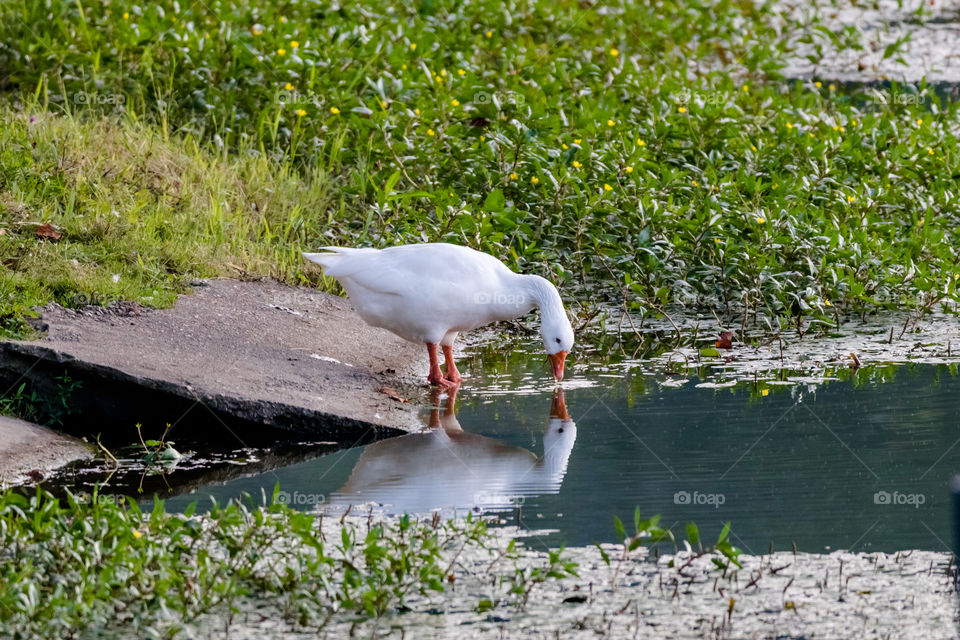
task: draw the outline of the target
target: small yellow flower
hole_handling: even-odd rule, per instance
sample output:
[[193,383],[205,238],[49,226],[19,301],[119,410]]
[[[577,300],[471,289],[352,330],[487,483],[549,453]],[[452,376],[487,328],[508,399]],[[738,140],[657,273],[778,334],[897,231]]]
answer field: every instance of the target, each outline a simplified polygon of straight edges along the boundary
[[631,174],[633,171],[633,167],[631,166],[627,166],[624,170],[627,174]]
[[262,34],[264,30],[264,26],[257,24],[256,24],[251,27],[251,31],[254,36],[258,36]]
[[493,32],[494,31],[488,30],[485,34],[486,38],[492,38]]
[[286,50],[284,48],[280,48],[276,52],[278,56],[283,56],[286,54]]
[[302,108],[296,110],[296,115],[300,117],[301,117],[305,116],[307,112],[303,109]]
[[285,23],[284,24],[287,22],[287,18],[285,16],[281,16],[280,19],[281,23]]
[[744,92],[748,92],[749,90],[749,85],[745,84],[742,87],[742,91]]
[[927,150],[928,154],[930,155],[934,155],[934,152],[932,148],[928,147]]
[[762,217],[757,217],[757,219],[756,219],[759,224],[765,224],[766,221],[764,217],[760,216]]
[[607,124],[610,127],[612,127],[616,125],[616,123],[614,120],[610,119],[608,119]]
[[825,306],[832,306],[832,304],[829,299],[825,299],[824,302]]
[[820,88],[822,87],[822,83],[820,81],[816,81],[818,82],[815,82],[815,87],[819,89]]
[[837,125],[835,125],[832,127],[834,131],[838,131],[840,127]]
[[691,181],[692,186],[697,187],[699,186],[697,181]]
[[779,185],[776,183],[772,185],[772,189],[776,189]]
[[209,39],[209,33],[205,32],[204,34],[204,38],[207,39]]
[[428,128],[427,132],[426,132],[428,136],[432,136],[431,137],[435,135],[435,131],[432,129],[430,129]]
[[790,122],[789,122],[785,124],[787,125],[785,126],[789,129],[787,130],[792,130],[792,129],[794,125]]
[[678,112],[682,114],[683,112],[684,114],[687,110],[686,107],[682,106],[681,106],[679,107],[678,108]]
[[294,90],[295,87],[290,83],[289,82],[284,86],[285,90],[290,91]]
[[751,144],[751,150],[755,152],[757,151],[757,147],[755,145]]
[[581,139],[574,139],[574,144],[579,145],[580,145],[581,141]]
[[828,87],[829,91],[833,92],[836,88],[835,84],[833,84],[831,83]]
[[808,132],[808,136],[809,138],[813,138],[815,137],[813,133],[812,132]]
[[722,243],[721,242],[720,238],[714,238],[715,243],[720,244],[718,243]]
[[922,119],[918,119],[916,122],[917,127],[918,126],[921,126],[923,124],[923,120]]
[[612,57],[616,57],[620,54],[617,48],[611,48],[609,51],[609,55]]
[[604,183],[603,188],[603,190],[608,192],[611,191],[612,191],[613,187],[610,185],[606,183]]
[[459,106],[460,104],[460,102],[456,99],[452,99],[451,101],[451,105],[455,107]]
[[420,113],[421,113],[419,108],[415,108],[414,112],[416,115],[420,115]]
[[330,107],[330,113],[334,115],[336,115],[340,113],[340,109],[335,106],[331,106],[333,107]]
[[130,17],[128,12],[124,12],[123,15],[123,19],[125,20],[129,20],[129,16]]
[[406,64],[402,64],[401,68],[404,70],[408,69]]
[[858,125],[858,121],[857,119],[853,119],[851,122],[851,123],[853,126],[857,126]]
[[442,77],[446,77],[447,73],[448,72],[444,69],[441,69],[440,74]]
[[761,396],[765,397],[769,395],[769,389],[762,389],[761,392]]
[[440,83],[444,82],[440,75],[436,75],[434,78],[435,82]]
[[512,180],[517,180],[519,177],[517,173],[513,172],[509,174],[509,179]]
[[645,141],[639,138],[636,140],[636,144],[638,147],[642,147],[646,146],[646,145]]
[[840,127],[840,132],[843,133],[845,132],[845,127],[843,126]]
[[578,168],[582,167],[582,164],[578,161],[574,160],[576,161],[573,161],[572,165],[574,168]]
[[134,529],[133,532],[132,531],[134,537],[138,539],[142,537],[142,533],[138,530]]
[[297,41],[291,41],[290,43],[290,47],[293,49],[297,49],[299,46],[299,42]]
[[923,225],[925,221],[925,218],[920,218],[918,221],[918,225]]
[[535,176],[532,176],[530,180],[531,184],[535,185],[539,183],[539,178]]
[[417,47],[417,44],[415,43],[411,43],[410,45],[410,49],[411,51],[415,51]]
[[851,195],[847,197],[848,203],[854,203],[856,199],[855,196]]
[[457,74],[462,77],[466,75],[466,71],[463,69],[458,69]]

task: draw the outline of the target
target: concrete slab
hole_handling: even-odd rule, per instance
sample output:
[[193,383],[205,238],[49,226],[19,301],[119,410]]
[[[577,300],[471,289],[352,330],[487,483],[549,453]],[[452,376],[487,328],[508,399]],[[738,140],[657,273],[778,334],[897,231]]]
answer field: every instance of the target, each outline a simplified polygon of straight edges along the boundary
[[[271,282],[197,281],[193,295],[183,295],[172,309],[153,310],[129,303],[72,310],[51,304],[41,309],[41,323],[48,332],[43,339],[0,343],[0,383],[4,389],[24,381],[43,398],[65,397],[72,413],[63,421],[70,433],[95,434],[121,442],[136,441],[135,424],[142,422],[146,437],[157,437],[167,423],[173,425],[170,439],[221,443],[228,448],[285,440],[320,440],[351,444],[420,427],[413,403],[401,403],[379,390],[390,386],[406,398],[426,396],[427,361],[420,348],[383,330],[369,327],[356,315],[348,300],[306,289]],[[73,382],[64,386],[63,375]]]
[[77,460],[93,458],[93,451],[91,446],[77,439],[57,433],[50,429],[28,422],[14,418],[0,416],[0,486],[17,484],[29,480],[38,480],[51,471]]

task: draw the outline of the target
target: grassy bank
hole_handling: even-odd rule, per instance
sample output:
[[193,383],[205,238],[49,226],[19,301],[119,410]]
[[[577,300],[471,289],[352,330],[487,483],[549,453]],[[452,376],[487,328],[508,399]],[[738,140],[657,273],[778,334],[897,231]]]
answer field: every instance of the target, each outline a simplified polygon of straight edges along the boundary
[[314,231],[337,221],[328,210],[335,196],[323,176],[307,176],[259,156],[244,154],[226,159],[207,152],[190,140],[165,138],[154,126],[114,119],[89,120],[39,111],[32,113],[3,112],[4,127],[0,128],[0,217],[0,254],[7,268],[0,272],[0,314],[7,332],[18,332],[31,306],[53,300],[70,307],[130,300],[156,306],[168,305],[195,277],[265,275],[288,281],[311,282],[303,272],[299,248]]
[[[9,331],[19,331],[30,306],[53,298],[63,302],[124,298],[166,304],[190,276],[217,274],[269,274],[291,282],[314,282],[318,275],[297,260],[298,249],[323,244],[385,245],[424,240],[456,241],[493,253],[515,267],[564,281],[571,297],[625,294],[635,309],[682,305],[774,317],[800,313],[817,316],[879,308],[925,310],[958,300],[960,224],[956,198],[958,109],[931,96],[923,85],[870,90],[837,87],[828,80],[786,81],[776,73],[797,37],[830,38],[815,15],[801,23],[768,5],[717,1],[588,5],[563,2],[346,3],[335,9],[312,2],[262,6],[241,0],[178,7],[167,1],[141,7],[53,0],[0,6],[0,83],[10,101],[0,144],[0,256],[13,270],[2,276],[0,311]],[[36,236],[36,225],[49,222],[63,237],[56,243]],[[838,47],[865,45],[848,32]]]

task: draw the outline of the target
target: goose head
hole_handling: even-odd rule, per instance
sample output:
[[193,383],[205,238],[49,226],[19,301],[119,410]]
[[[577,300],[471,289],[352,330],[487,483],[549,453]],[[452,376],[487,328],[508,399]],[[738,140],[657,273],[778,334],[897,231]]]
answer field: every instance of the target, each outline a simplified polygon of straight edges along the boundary
[[527,276],[532,300],[541,311],[541,335],[545,349],[551,364],[553,374],[556,380],[563,380],[565,358],[572,349],[574,342],[574,331],[568,318],[558,291],[554,285],[542,277],[533,275]]

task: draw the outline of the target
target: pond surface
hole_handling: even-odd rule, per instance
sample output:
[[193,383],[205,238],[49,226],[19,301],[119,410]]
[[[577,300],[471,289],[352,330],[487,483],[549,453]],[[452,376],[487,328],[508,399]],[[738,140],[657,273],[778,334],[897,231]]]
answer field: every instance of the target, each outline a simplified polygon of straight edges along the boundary
[[834,371],[824,378],[792,377],[786,372],[724,388],[697,387],[698,378],[644,374],[635,369],[577,366],[560,393],[548,381],[542,356],[517,352],[478,375],[476,366],[453,402],[443,397],[434,411],[424,410],[425,431],[325,455],[169,499],[172,510],[212,495],[220,500],[282,488],[281,498],[296,508],[341,513],[347,505],[376,503],[388,512],[428,513],[434,509],[502,512],[505,522],[552,532],[540,537],[544,543],[574,545],[613,540],[612,515],[629,522],[637,505],[643,517],[661,513],[663,523],[680,536],[685,522],[694,520],[708,539],[731,520],[735,544],[752,553],[795,548],[801,551],[921,549],[947,551],[952,541],[949,480],[960,468],[960,375],[946,365],[910,365]]

